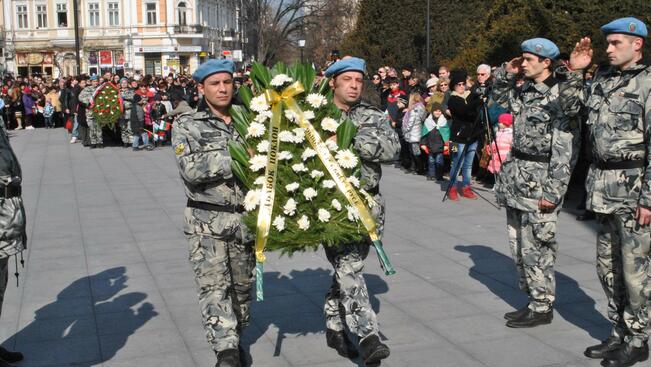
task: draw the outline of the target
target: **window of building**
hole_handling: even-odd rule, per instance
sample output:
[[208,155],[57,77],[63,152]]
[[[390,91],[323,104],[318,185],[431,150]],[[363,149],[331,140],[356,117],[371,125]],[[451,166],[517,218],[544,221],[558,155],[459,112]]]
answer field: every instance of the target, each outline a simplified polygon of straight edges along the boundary
[[185,2],[180,2],[178,5],[178,24],[182,26],[186,26],[187,24],[187,7]]
[[37,24],[37,28],[47,28],[47,6],[43,4],[39,5],[36,5]]
[[149,2],[151,3],[146,3],[146,7],[147,25],[153,25],[157,24],[157,3],[153,3]]
[[99,3],[90,3],[88,4],[89,14],[89,26],[99,26],[100,22],[99,17]]
[[119,17],[119,3],[115,2],[110,2],[109,4],[108,2],[109,23],[110,26],[117,26],[120,24]]
[[28,27],[28,18],[27,5],[17,5],[16,7],[17,21],[17,25],[19,29],[27,29]]
[[63,3],[58,3],[60,4],[56,4],[57,19],[57,23],[59,27],[63,27],[64,28],[68,26],[67,15],[67,4]]

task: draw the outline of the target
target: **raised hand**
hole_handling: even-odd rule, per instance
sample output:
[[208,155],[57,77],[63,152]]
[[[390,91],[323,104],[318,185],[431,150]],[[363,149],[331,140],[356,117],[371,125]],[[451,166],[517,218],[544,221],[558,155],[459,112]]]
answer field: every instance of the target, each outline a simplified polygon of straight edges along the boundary
[[509,73],[517,74],[521,71],[522,61],[523,61],[522,57],[516,57],[509,61],[506,65],[506,71]]
[[574,70],[580,70],[584,69],[590,65],[592,61],[593,54],[593,50],[591,44],[591,39],[588,37],[583,37],[580,41],[576,43],[575,47],[570,56],[570,67]]

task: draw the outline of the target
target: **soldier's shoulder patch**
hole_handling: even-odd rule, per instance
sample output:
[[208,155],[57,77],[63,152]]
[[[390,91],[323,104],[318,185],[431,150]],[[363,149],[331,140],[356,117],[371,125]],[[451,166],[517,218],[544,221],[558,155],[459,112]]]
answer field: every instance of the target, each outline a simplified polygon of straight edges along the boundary
[[179,143],[174,146],[175,151],[175,154],[178,156],[182,154],[185,150],[185,144],[183,143]]

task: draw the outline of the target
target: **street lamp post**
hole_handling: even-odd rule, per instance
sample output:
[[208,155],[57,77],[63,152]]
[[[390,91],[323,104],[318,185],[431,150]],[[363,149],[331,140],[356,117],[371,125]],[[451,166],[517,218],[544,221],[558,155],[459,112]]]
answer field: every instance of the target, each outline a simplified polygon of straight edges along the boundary
[[306,41],[304,39],[300,39],[299,41],[298,39],[298,47],[300,48],[300,52],[301,62],[302,64],[304,61],[304,49]]
[[73,19],[74,24],[75,42],[76,57],[77,71],[77,75],[81,75],[80,45],[79,25],[78,12],[78,5],[77,0],[73,0],[73,14],[74,12]]
[[430,0],[427,0],[427,8],[426,31],[426,65],[429,73],[430,63],[431,52],[430,49]]

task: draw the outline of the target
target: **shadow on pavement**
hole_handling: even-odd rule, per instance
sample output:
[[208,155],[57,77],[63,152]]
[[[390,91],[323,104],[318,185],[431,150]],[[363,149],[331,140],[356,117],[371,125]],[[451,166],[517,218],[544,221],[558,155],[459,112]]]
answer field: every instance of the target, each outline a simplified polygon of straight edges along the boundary
[[[93,366],[112,359],[126,343],[130,335],[158,314],[150,302],[141,303],[148,297],[146,293],[134,292],[116,295],[127,287],[126,267],[115,267],[96,274],[78,279],[59,293],[55,301],[35,311],[34,320],[2,344],[13,350],[15,345],[25,356],[24,365],[73,365],[79,367]],[[103,340],[95,350],[81,350],[87,345],[98,345],[94,343],[80,343],[84,338],[92,341]],[[53,345],[64,347],[62,351],[46,350]],[[89,286],[91,290],[90,303],[83,298],[89,296],[88,292]],[[88,309],[88,304],[92,304],[92,309]],[[140,303],[137,309],[132,308]]]
[[[320,268],[315,269],[293,270],[287,276],[277,272],[268,272],[264,274],[265,289],[269,284],[280,295],[266,298],[258,308],[263,309],[267,307],[276,307],[283,316],[273,317],[274,310],[265,310],[264,315],[256,316],[256,310],[252,310],[252,320],[260,329],[250,328],[246,340],[242,343],[250,361],[250,356],[248,343],[252,344],[263,336],[272,326],[278,329],[276,339],[273,343],[275,347],[274,356],[280,356],[283,341],[288,334],[303,335],[321,333],[325,331],[325,317],[322,310],[325,302],[325,296],[330,286],[333,275],[331,270]],[[364,274],[368,290],[371,305],[376,314],[380,314],[380,302],[376,295],[386,293],[389,289],[387,284],[380,276],[372,274]],[[309,287],[311,293],[315,288],[322,286],[323,297],[316,299],[311,298],[309,303],[294,302],[286,300],[286,296],[296,295],[305,292],[300,289]],[[336,355],[336,351],[326,346],[325,334],[323,334],[322,348],[326,348]],[[354,343],[358,342],[357,337],[348,333]],[[284,301],[276,303],[273,298]],[[359,366],[364,366],[363,362],[359,362]],[[381,333],[380,338],[385,339]]]
[[[479,245],[457,245],[455,250],[469,254],[475,265],[469,269],[469,275],[483,284],[493,293],[505,301],[514,309],[521,309],[527,302],[524,292],[515,292],[511,290],[505,290],[504,285],[517,289],[517,272],[511,258],[500,253],[487,246]],[[556,294],[555,311],[567,321],[584,330],[597,340],[605,340],[609,335],[611,326],[608,320],[597,310],[595,301],[581,289],[576,281],[563,273],[556,271]],[[504,281],[503,277],[496,276],[499,272],[503,273],[509,270],[513,276],[513,281]],[[510,267],[496,271],[494,263],[503,264],[508,262],[512,263]],[[505,308],[505,312],[511,311]],[[567,302],[568,298],[572,301]]]

